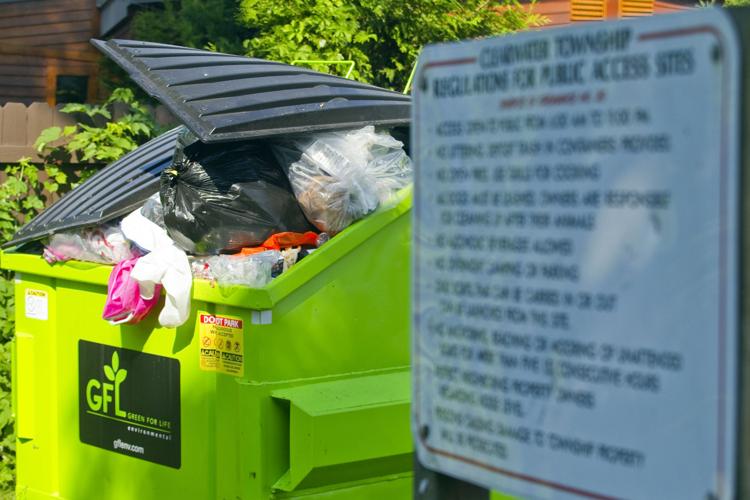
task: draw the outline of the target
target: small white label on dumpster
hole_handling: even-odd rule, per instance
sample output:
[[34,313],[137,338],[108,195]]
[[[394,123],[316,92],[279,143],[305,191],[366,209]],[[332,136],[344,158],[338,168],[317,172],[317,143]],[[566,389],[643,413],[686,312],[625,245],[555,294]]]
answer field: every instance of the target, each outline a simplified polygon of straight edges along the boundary
[[416,157],[414,301],[414,371],[413,426],[420,460],[428,468],[527,498],[635,498],[734,499],[737,389],[738,179],[739,48],[735,32],[723,11],[704,12],[583,26],[426,48],[421,57],[416,78],[412,147]]
[[25,316],[28,318],[40,320],[48,320],[48,294],[46,291],[31,289],[26,289],[25,296]]

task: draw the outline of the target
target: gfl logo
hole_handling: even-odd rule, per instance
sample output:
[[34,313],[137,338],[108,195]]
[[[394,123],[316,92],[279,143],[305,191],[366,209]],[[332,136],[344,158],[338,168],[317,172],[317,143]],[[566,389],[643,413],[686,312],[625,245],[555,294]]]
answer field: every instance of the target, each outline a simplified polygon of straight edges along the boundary
[[86,389],[86,398],[88,406],[92,411],[97,412],[109,413],[110,403],[114,400],[114,414],[119,417],[125,417],[127,412],[120,410],[120,386],[127,376],[127,370],[119,368],[119,356],[116,350],[112,355],[111,366],[107,365],[103,367],[105,376],[111,382],[101,382],[96,379],[90,379],[87,384]]

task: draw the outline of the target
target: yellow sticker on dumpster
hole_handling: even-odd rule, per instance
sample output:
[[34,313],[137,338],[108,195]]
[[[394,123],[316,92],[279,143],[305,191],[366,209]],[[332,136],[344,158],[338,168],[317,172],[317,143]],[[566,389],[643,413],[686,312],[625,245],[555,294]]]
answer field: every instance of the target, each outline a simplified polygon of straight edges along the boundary
[[215,315],[199,311],[197,327],[200,345],[200,366],[201,370],[218,372],[241,377],[244,373],[243,320],[240,318],[222,315]]

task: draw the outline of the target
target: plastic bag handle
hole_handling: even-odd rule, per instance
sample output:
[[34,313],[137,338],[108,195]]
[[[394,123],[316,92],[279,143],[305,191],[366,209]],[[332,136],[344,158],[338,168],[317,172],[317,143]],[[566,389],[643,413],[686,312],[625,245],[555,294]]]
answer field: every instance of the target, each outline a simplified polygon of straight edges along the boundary
[[114,326],[126,323],[128,322],[133,318],[134,314],[135,313],[131,312],[124,317],[120,319],[109,319],[108,321],[110,324]]

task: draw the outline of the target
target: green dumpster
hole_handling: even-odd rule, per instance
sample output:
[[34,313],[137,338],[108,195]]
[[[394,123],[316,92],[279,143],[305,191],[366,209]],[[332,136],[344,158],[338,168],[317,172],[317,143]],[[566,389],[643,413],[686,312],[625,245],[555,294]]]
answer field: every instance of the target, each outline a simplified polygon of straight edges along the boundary
[[191,318],[178,329],[161,329],[153,317],[133,326],[111,326],[101,319],[110,267],[77,262],[49,266],[40,256],[8,252],[2,254],[0,266],[16,272],[16,337],[14,349],[14,408],[17,425],[17,498],[114,499],[217,498],[228,499],[289,498],[410,498],[412,449],[409,427],[409,385],[408,296],[411,194],[406,191],[397,205],[360,220],[264,288],[215,288],[202,279],[194,282]]

